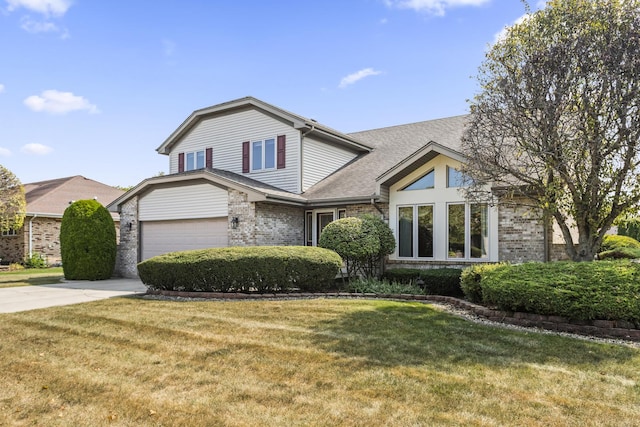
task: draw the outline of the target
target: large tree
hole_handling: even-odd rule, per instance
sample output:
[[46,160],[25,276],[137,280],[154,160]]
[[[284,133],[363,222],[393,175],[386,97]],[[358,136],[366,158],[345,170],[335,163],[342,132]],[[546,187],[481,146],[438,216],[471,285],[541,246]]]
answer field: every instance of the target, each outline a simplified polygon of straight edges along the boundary
[[6,232],[11,229],[16,230],[20,229],[23,225],[26,211],[26,202],[24,189],[20,181],[11,171],[0,165],[0,232]]
[[[469,196],[479,197],[483,185],[507,188],[527,196],[533,205],[555,219],[561,230],[566,243],[566,251],[574,261],[593,260],[605,234],[618,216],[634,208],[640,200],[639,166],[640,162],[640,0],[552,0],[541,10],[529,15],[520,23],[513,26],[492,46],[479,70],[478,79],[481,89],[471,103],[471,119],[463,140],[463,149],[469,160],[464,170],[475,182],[469,189]],[[577,242],[572,236],[571,229],[577,229]]]

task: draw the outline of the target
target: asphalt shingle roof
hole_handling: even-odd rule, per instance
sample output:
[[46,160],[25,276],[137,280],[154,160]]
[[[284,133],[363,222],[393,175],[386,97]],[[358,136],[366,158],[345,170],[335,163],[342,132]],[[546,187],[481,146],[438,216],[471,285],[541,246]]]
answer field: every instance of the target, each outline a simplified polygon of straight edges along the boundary
[[348,134],[347,135],[375,148],[372,152],[361,155],[351,162],[307,190],[303,195],[310,201],[339,198],[364,198],[371,197],[376,191],[376,178],[430,142],[435,142],[457,152],[460,152],[460,143],[469,115],[461,115],[452,117],[376,129]]
[[28,214],[57,215],[62,215],[68,206],[70,201],[94,198],[104,206],[106,206],[118,197],[125,193],[124,191],[90,179],[78,175],[68,177],[36,182],[24,184],[26,202]]

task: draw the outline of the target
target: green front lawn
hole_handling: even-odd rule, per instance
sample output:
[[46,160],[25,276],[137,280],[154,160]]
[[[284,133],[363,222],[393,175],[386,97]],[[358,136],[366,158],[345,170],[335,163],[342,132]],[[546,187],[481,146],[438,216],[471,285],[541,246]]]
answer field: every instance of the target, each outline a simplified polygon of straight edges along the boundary
[[20,286],[27,286],[49,284],[60,283],[64,277],[62,267],[54,267],[56,268],[36,269],[28,269],[12,271],[0,271],[0,288]]
[[640,352],[638,348],[486,326],[460,319],[428,305],[412,302],[323,299],[279,301],[184,302],[121,298],[0,316],[0,378],[0,425],[137,425],[232,425],[395,426],[428,425],[483,426],[604,426],[637,425],[640,418]]

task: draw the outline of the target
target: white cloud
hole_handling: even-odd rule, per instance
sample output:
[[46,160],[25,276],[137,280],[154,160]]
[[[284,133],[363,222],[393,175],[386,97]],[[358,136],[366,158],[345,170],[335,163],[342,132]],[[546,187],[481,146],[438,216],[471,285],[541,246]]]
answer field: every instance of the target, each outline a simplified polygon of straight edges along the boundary
[[26,154],[39,155],[44,155],[48,154],[53,151],[53,148],[46,146],[42,144],[34,143],[24,145],[21,149],[21,151]]
[[489,2],[492,0],[383,0],[388,7],[392,7],[404,9],[411,9],[420,12],[424,12],[439,16],[443,16],[446,10],[454,7],[471,6],[480,6]]
[[541,9],[546,8],[546,0],[539,0],[534,6],[531,11],[531,14],[527,13],[523,15],[518,18],[510,25],[505,26],[500,32],[496,33],[494,37],[493,44],[497,43],[505,38],[510,27],[517,25],[522,23],[529,18],[535,13]]
[[0,157],[7,157],[11,156],[11,151],[5,148],[0,147]]
[[0,84],[0,93],[3,93],[5,90],[5,86],[2,84]]
[[26,9],[30,11],[42,14],[46,16],[63,16],[72,4],[72,0],[5,0],[8,5],[8,10],[11,11],[22,8]]
[[371,76],[378,75],[382,73],[381,71],[377,71],[372,68],[365,68],[349,75],[341,79],[340,83],[338,87],[340,88],[344,88],[366,77]]
[[38,112],[45,112],[55,114],[65,114],[74,111],[86,110],[90,113],[99,113],[97,106],[91,103],[82,96],[77,96],[70,92],[62,92],[55,90],[45,90],[40,96],[36,95],[30,96],[23,101],[26,106],[32,110]]
[[530,15],[529,14],[525,14],[514,21],[514,23],[510,25],[504,27],[500,32],[496,33],[494,37],[493,44],[497,43],[505,38],[510,27],[520,24],[526,20]]
[[34,20],[27,16],[23,16],[21,20],[21,28],[30,33],[56,32],[60,31],[59,27],[51,21],[38,21]]

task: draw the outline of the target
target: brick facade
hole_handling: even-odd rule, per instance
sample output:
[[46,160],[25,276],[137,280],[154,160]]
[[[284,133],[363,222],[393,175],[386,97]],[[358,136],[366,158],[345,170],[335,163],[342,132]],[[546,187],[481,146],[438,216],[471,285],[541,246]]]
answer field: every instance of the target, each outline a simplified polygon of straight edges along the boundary
[[268,245],[304,245],[304,209],[299,207],[279,205],[268,203],[256,203],[255,228],[255,244],[259,246]]
[[28,233],[20,232],[13,236],[0,236],[0,261],[2,264],[17,263],[24,261],[24,254],[28,252]]
[[539,209],[534,209],[514,200],[507,203],[500,203],[499,208],[499,228],[498,232],[499,244],[499,260],[517,263],[529,261],[545,261],[547,250],[545,246],[550,235],[550,230],[546,223],[542,213]]
[[[10,263],[22,263],[29,256],[30,242],[30,229],[31,231],[31,254],[39,254],[47,261],[48,265],[58,265],[62,262],[60,248],[60,230],[62,218],[42,217],[35,216],[35,218],[29,217],[25,218],[23,227],[16,236],[0,236],[0,258],[3,264]],[[116,236],[119,237],[119,225],[116,221]]]
[[123,277],[132,278],[137,277],[137,265],[139,257],[139,230],[137,218],[138,208],[138,197],[133,197],[121,206],[120,219],[120,238],[118,248],[118,253],[116,259],[115,275]]

